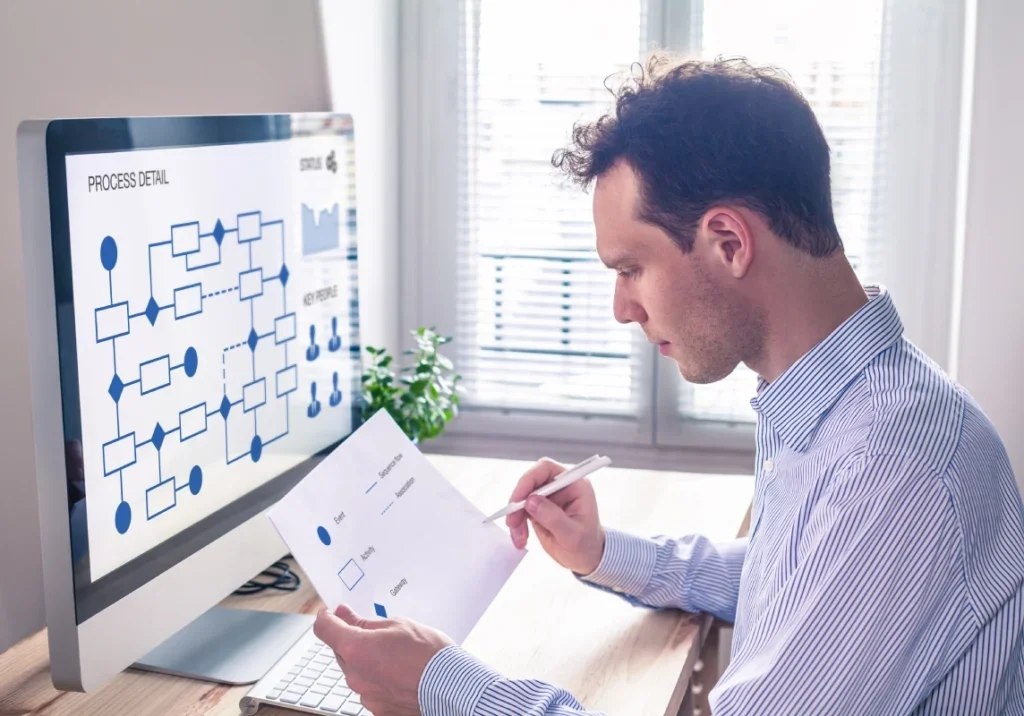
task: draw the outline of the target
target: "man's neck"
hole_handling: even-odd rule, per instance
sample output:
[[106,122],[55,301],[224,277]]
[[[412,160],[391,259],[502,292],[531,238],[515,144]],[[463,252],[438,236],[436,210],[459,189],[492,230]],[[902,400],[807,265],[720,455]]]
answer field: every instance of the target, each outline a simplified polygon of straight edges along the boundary
[[764,340],[760,355],[748,363],[749,367],[768,382],[772,382],[814,347],[826,338],[869,300],[856,275],[843,254],[825,259],[816,259],[811,270],[793,272],[786,282],[784,291],[771,291],[772,298],[766,302]]

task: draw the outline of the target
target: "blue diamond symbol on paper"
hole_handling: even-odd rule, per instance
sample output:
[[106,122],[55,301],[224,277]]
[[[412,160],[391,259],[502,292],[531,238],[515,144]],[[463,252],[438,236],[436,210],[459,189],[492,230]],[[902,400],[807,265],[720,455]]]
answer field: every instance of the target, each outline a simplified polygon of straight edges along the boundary
[[145,315],[151,324],[151,325],[155,325],[160,309],[154,298],[152,296],[145,309]]
[[123,382],[117,374],[115,374],[110,384],[108,391],[115,403],[119,401],[124,388]]
[[166,433],[158,421],[155,427],[152,436],[152,442],[158,451],[161,449]]
[[214,238],[218,245],[218,247],[222,243],[225,232],[222,222],[218,219],[214,228],[213,233]]
[[226,395],[225,395],[222,400],[219,407],[219,411],[222,416],[222,418],[226,420],[231,408],[231,404]]
[[254,351],[258,340],[258,336],[253,328],[246,341],[251,350]]
[[279,277],[282,285],[286,285],[289,277],[289,272],[286,265],[283,264],[279,273]]
[[374,607],[375,613],[382,618],[387,618],[387,614],[384,606],[376,603],[375,602]]

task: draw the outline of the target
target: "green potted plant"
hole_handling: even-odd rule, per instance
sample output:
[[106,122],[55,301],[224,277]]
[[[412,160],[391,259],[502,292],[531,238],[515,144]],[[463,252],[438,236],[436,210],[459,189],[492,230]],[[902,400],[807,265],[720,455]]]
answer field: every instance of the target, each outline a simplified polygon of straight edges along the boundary
[[370,361],[362,376],[362,418],[367,419],[381,409],[387,410],[395,421],[412,441],[418,442],[439,436],[448,424],[457,414],[459,399],[456,386],[461,378],[454,370],[452,362],[438,351],[441,346],[450,342],[452,338],[439,335],[434,328],[421,328],[409,332],[416,338],[417,349],[404,351],[405,355],[412,356],[412,364],[401,368],[396,376],[392,358],[384,348],[366,347]]

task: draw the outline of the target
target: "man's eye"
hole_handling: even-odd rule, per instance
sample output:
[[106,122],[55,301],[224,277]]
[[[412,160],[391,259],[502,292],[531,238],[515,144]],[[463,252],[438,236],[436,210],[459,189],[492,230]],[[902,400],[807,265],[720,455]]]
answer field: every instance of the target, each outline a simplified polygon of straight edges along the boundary
[[618,269],[618,275],[624,278],[630,279],[635,278],[638,273],[638,270],[634,268],[628,269]]

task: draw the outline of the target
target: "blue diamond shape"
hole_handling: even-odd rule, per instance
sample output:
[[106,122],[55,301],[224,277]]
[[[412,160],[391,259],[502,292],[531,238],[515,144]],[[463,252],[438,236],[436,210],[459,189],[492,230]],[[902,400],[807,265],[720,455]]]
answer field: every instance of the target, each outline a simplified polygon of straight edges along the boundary
[[222,418],[226,420],[231,408],[231,404],[226,395],[222,399],[219,409],[219,411],[222,416]]
[[145,312],[146,317],[152,325],[155,325],[160,309],[154,298],[151,298],[146,307]]
[[281,269],[279,273],[279,277],[282,285],[286,285],[289,277],[289,272],[286,265],[282,265]]
[[123,382],[117,374],[115,374],[110,384],[108,392],[116,404],[119,400],[123,391],[124,386]]
[[254,351],[258,340],[258,336],[253,328],[246,341],[251,350]]
[[213,231],[213,235],[219,247],[222,243],[225,232],[222,222],[218,219],[215,226]]
[[158,452],[161,448],[166,434],[161,425],[157,422],[152,435],[152,441]]
[[383,618],[387,618],[387,614],[384,606],[380,605],[381,604],[374,603],[374,608],[375,612],[379,617]]

